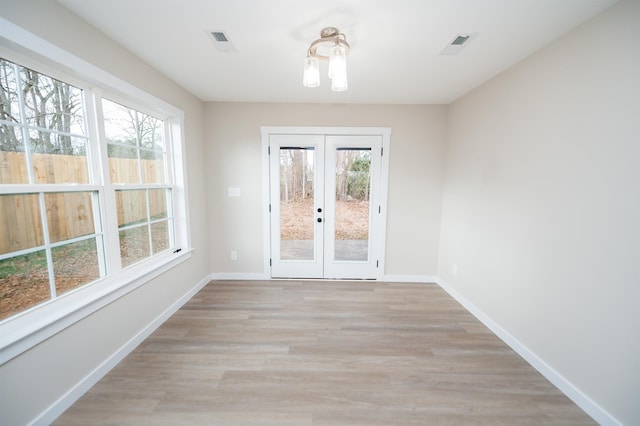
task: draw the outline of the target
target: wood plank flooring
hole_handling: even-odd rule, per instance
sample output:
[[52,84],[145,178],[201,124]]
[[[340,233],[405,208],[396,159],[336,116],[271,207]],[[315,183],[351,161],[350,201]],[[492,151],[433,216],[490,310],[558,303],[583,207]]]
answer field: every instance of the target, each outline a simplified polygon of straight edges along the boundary
[[55,425],[304,425],[521,425],[582,425],[596,423],[436,285],[370,282],[304,281],[212,281],[60,417]]

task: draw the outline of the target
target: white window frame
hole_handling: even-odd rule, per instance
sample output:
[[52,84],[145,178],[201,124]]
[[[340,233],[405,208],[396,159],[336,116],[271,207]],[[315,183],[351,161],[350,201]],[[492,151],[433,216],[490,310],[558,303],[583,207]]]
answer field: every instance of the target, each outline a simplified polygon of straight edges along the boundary
[[[121,268],[117,235],[117,220],[115,211],[107,211],[108,206],[115,206],[115,188],[106,178],[105,161],[88,160],[89,173],[96,179],[87,185],[82,185],[82,190],[96,190],[99,194],[101,215],[105,237],[105,250],[112,252],[107,258],[107,276],[75,289],[55,299],[43,303],[0,321],[0,366],[6,362],[130,292],[190,258],[192,252],[189,222],[186,173],[184,153],[184,112],[12,23],[0,17],[0,55],[8,60],[83,89],[85,93],[86,117],[90,144],[95,144],[88,152],[100,149],[102,158],[106,160],[106,145],[101,123],[97,119],[103,93],[109,93],[105,97],[164,120],[167,152],[167,156],[171,163],[166,165],[174,176],[171,183],[175,234],[175,248],[156,255],[125,268]],[[71,189],[72,185],[55,185],[56,189],[45,185],[46,192],[58,192],[66,187]],[[24,193],[27,185],[11,185],[10,192]],[[28,192],[38,192],[38,185],[29,185]]]

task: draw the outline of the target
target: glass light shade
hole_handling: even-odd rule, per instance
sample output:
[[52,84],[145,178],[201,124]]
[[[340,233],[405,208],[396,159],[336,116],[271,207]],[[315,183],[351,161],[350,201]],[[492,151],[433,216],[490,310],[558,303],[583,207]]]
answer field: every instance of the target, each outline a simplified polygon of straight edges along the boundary
[[330,54],[328,76],[332,79],[336,78],[340,79],[344,78],[346,81],[346,48],[340,44],[336,43],[331,49]]
[[347,78],[346,74],[341,78],[335,77],[331,79],[331,90],[334,91],[343,91],[347,90],[348,86]]
[[307,56],[305,60],[304,69],[303,81],[303,85],[307,87],[315,87],[319,86],[320,82],[319,71],[319,66],[318,59],[312,56]]

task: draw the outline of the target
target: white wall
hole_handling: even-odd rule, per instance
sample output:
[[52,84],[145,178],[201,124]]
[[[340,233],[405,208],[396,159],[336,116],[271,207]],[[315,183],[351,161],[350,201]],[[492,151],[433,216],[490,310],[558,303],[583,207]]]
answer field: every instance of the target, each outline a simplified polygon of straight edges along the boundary
[[445,173],[442,234],[438,274],[445,284],[469,301],[577,389],[573,396],[581,394],[625,424],[640,424],[640,308],[640,166],[640,50],[635,46],[640,39],[640,3],[629,1],[618,4],[450,106]]
[[5,364],[0,366],[0,424],[8,425],[26,424],[45,411],[83,379],[209,274],[210,264],[206,202],[202,196],[204,192],[203,131],[203,103],[84,23],[53,1],[11,0],[0,0],[0,12],[2,17],[53,43],[161,99],[183,110],[185,114],[186,155],[189,166],[188,172],[192,241],[195,250],[190,260],[138,289]]
[[[208,191],[213,272],[219,274],[263,274],[263,231],[261,126],[350,126],[391,127],[386,266],[385,274],[413,280],[436,275],[439,238],[443,160],[447,110],[445,106],[267,104],[245,103],[209,103],[206,107],[207,137]],[[238,198],[230,198],[227,194],[228,187],[240,187],[242,196]],[[238,251],[238,261],[230,261],[230,250]]]

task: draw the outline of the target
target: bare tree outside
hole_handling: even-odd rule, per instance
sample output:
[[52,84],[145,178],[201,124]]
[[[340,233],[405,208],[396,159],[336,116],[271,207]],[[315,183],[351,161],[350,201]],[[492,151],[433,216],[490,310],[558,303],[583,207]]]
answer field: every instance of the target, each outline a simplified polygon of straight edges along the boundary
[[108,153],[110,158],[137,158],[138,154],[143,159],[155,159],[157,154],[152,151],[164,151],[163,122],[157,118],[134,109],[126,107],[117,103],[104,99],[103,104],[105,120],[105,131],[108,147]]
[[[82,104],[82,91],[78,88],[3,59],[0,60],[0,151],[9,152],[24,152],[26,148],[24,144],[24,136],[18,124],[23,123],[29,125],[28,139],[30,152],[69,155],[85,155],[86,149],[83,139],[77,140],[74,135],[84,135],[84,120]],[[24,105],[22,111],[19,105]]]

